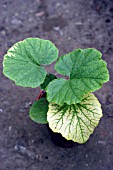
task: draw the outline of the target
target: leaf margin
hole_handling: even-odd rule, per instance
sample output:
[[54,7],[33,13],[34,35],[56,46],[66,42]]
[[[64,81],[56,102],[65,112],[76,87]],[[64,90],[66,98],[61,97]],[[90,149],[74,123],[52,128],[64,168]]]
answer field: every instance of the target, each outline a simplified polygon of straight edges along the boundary
[[[68,140],[73,140],[73,141],[78,143],[81,144],[82,144],[88,141],[90,137],[90,135],[92,135],[93,134],[95,129],[98,125],[100,121],[100,120],[102,117],[103,116],[102,111],[101,105],[97,98],[96,98],[94,94],[90,93],[86,95],[90,95],[89,94],[93,96],[97,103],[97,107],[98,107],[97,110],[100,109],[100,113],[98,122],[96,123],[98,124],[95,124],[93,129],[89,134],[89,135],[86,140],[79,141],[79,140],[75,138],[74,140],[72,137],[65,136],[67,135],[65,134],[66,128],[66,122],[64,122],[65,127],[64,128],[64,133],[61,132],[63,131],[60,131],[57,127],[57,126],[59,124],[56,123],[57,125],[54,125],[53,126],[55,127],[52,127],[52,124],[52,123],[55,124],[55,122],[53,122],[54,121],[50,118],[50,114],[51,114],[53,115],[51,117],[53,118],[55,115],[55,114],[52,114],[54,112],[50,109],[52,104],[53,105],[54,105],[54,103],[50,103],[49,108],[47,115],[47,119],[49,124],[49,126],[52,130],[52,131],[56,133],[60,133],[62,136]],[[59,113],[61,112],[56,112],[56,114],[57,115],[61,114]],[[67,121],[68,117],[63,120]],[[56,116],[58,118],[55,120],[58,120],[60,122],[58,117]],[[95,108],[96,106],[96,105],[94,106]],[[57,108],[53,109],[55,110]],[[61,124],[63,123],[58,123]],[[54,107],[56,106],[54,106],[52,106]],[[63,107],[62,105],[61,107]]]

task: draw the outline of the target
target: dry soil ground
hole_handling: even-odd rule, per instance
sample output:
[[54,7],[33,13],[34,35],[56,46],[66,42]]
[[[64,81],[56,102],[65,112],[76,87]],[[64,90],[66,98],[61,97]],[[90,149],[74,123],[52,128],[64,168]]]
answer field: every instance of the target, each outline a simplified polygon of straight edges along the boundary
[[[0,170],[77,170],[113,170],[113,1],[111,0],[37,0],[0,0]],[[99,90],[95,93],[99,99],[102,105],[104,115],[99,125],[95,130],[89,141],[83,145],[79,145],[71,149],[59,148],[52,143],[45,125],[36,124],[29,119],[28,112],[31,103],[36,99],[39,89],[34,89],[18,87],[2,74],[2,64],[3,56],[6,52],[8,48],[12,46],[16,41],[22,40],[27,37],[38,37],[51,40],[59,49],[61,55],[79,47],[82,48],[93,47],[99,49],[103,54],[103,59],[108,63],[108,67],[110,74],[110,81],[104,85],[102,89]],[[53,67],[49,67],[48,72],[54,72]]]

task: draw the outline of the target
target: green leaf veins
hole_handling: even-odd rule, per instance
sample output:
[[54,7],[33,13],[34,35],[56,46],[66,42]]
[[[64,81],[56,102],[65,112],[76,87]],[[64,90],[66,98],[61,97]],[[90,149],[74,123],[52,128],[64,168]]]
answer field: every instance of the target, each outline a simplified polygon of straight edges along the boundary
[[50,129],[51,127],[52,131],[59,133],[61,133],[63,137],[64,137],[68,140],[72,140],[81,144],[86,142],[89,138],[89,137],[93,132],[95,128],[98,124],[101,117],[102,117],[102,113],[101,106],[97,99],[94,95],[89,93],[90,94],[85,95],[82,101],[82,102],[75,104],[69,105],[65,104],[61,106],[60,106],[56,104],[52,103],[49,104],[49,109],[47,115],[47,119],[49,123]]
[[58,50],[52,42],[48,40],[44,40],[37,38],[28,38],[24,40],[17,43],[10,48],[7,53],[4,57],[3,66],[3,73],[9,78],[14,81],[15,81],[16,85],[19,85],[25,87],[30,87],[34,88],[39,86],[39,85],[43,83],[47,73],[43,66],[46,65],[50,64],[57,59],[58,55]]
[[78,103],[82,101],[84,95],[90,92],[95,92],[93,91],[97,90],[103,86],[101,85],[109,80],[109,76],[106,64],[101,58],[101,53],[95,49],[90,48],[88,49],[78,49],[70,53],[60,57],[55,66],[55,68],[57,72],[66,76],[69,76],[69,80],[59,79],[53,81],[48,85],[47,90],[47,98],[49,102],[54,102],[57,104],[61,105],[65,103],[70,104],[68,105]]

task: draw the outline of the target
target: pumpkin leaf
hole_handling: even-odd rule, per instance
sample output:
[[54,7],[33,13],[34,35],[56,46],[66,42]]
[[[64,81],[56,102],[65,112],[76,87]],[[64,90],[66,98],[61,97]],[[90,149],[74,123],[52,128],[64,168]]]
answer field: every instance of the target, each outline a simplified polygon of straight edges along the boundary
[[63,104],[65,105],[60,106],[56,104],[52,103],[49,104],[49,109],[47,113],[47,120],[49,124],[49,126],[54,132],[61,133],[63,137],[67,139],[68,140],[73,140],[73,141],[81,144],[86,142],[89,138],[90,136],[93,132],[95,128],[98,124],[102,115],[101,105],[100,104],[96,97],[92,94],[90,93],[86,95],[85,95],[81,103],[79,103],[71,105]]
[[50,82],[46,90],[47,94],[47,99],[49,102],[53,102],[59,105],[64,105],[62,104],[67,103],[69,105],[73,104],[78,103],[82,100],[84,93],[85,95],[88,91],[87,89],[83,89],[83,85],[85,85],[79,80],[67,80],[60,78],[62,79],[58,79],[51,81],[53,82]]
[[101,58],[101,53],[95,49],[88,48],[88,49],[81,50],[83,49],[78,49],[68,54],[61,57],[58,61],[55,66],[56,71],[59,73],[70,77],[70,79],[66,81],[67,80],[62,79],[58,80],[58,79],[53,81],[48,85],[47,90],[47,98],[49,102],[54,102],[57,104],[61,105],[65,103],[69,104],[73,104],[78,103],[82,100],[84,95],[90,92],[95,92],[93,91],[97,90],[103,86],[101,85],[109,80],[109,76],[105,61],[104,62]]
[[58,49],[55,47],[53,43],[48,40],[44,40],[37,38],[28,38],[24,40],[17,43],[10,48],[7,53],[4,57],[3,66],[3,71],[4,75],[11,79],[11,80],[15,81],[16,85],[19,85],[25,87],[30,87],[34,88],[39,86],[39,85],[43,83],[47,73],[43,66],[43,65],[47,65],[50,64],[57,59],[58,55]]
[[32,107],[30,109],[29,115],[32,120],[38,123],[45,124],[47,123],[47,117],[48,105],[48,101],[44,98],[42,98],[33,103]]

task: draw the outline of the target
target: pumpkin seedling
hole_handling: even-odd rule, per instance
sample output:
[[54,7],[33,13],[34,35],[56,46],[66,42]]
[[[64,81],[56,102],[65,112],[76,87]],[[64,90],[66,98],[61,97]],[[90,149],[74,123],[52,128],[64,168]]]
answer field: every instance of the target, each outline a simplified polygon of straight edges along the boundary
[[54,67],[57,72],[67,78],[57,78],[55,75],[47,73],[44,67],[50,64],[55,61],[58,57],[58,50],[55,46],[51,41],[37,38],[28,38],[24,40],[17,43],[10,48],[7,53],[4,57],[3,66],[3,72],[5,76],[14,81],[16,85],[27,87],[35,88],[39,86],[46,92],[42,96],[31,106],[29,115],[32,120],[38,123],[47,124],[49,125],[53,132],[61,133],[63,137],[67,139],[81,144],[86,142],[89,138],[98,124],[102,115],[102,111],[101,106],[97,98],[91,93],[101,88],[103,83],[107,82],[109,79],[109,75],[105,61],[103,61],[101,57],[102,55],[99,51],[93,48],[81,49],[77,49],[67,54],[60,57],[56,62]]

